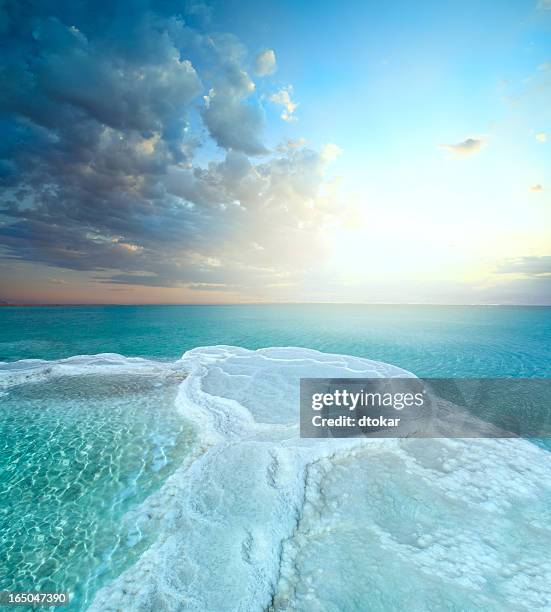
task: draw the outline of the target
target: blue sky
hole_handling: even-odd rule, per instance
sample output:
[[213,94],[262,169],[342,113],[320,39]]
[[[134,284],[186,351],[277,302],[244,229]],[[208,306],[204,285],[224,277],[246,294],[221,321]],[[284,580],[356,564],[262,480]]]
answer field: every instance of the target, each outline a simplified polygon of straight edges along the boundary
[[0,204],[0,271],[5,301],[201,302],[296,301],[483,303],[549,303],[551,299],[551,86],[551,6],[547,0],[504,2],[228,2],[207,4],[164,1],[115,2],[108,6],[82,1],[33,3],[25,13],[16,2],[5,2],[0,13],[0,27],[6,35],[6,52],[0,73],[4,168]]

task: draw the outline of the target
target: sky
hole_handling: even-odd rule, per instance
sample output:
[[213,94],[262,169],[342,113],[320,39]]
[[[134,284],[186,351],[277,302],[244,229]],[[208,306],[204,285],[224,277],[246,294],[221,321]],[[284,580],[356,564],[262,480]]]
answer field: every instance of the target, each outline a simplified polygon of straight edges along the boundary
[[471,304],[551,304],[551,0],[381,2],[199,1],[147,0],[98,2],[47,0],[25,2],[0,0],[0,303],[194,303],[315,302]]

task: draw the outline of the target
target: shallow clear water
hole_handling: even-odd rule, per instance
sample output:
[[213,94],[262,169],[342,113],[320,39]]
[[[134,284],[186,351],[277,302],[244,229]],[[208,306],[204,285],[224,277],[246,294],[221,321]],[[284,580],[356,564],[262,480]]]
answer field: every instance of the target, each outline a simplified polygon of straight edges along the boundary
[[0,590],[70,591],[72,600],[69,609],[82,609],[99,586],[125,568],[150,544],[152,535],[133,524],[122,523],[122,517],[161,485],[189,452],[194,438],[193,430],[173,408],[177,385],[163,383],[157,376],[102,375],[88,374],[26,384],[11,388],[0,400],[0,549],[3,557]]
[[221,306],[127,306],[0,308],[0,361],[11,361],[26,358],[56,359],[73,355],[109,352],[162,359],[178,359],[184,351],[199,346],[226,344],[253,349],[272,346],[300,346],[330,352],[359,356],[395,364],[421,376],[452,377],[551,376],[551,307],[312,305],[225,305]]

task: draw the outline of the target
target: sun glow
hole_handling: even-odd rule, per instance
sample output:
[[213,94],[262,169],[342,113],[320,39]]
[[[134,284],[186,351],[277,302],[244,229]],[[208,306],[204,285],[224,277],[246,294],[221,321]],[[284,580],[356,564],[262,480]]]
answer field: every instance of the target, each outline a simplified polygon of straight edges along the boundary
[[454,278],[461,282],[486,282],[495,269],[496,257],[510,255],[512,244],[523,253],[527,246],[525,237],[508,233],[496,233],[486,226],[459,219],[432,218],[427,215],[379,212],[365,211],[353,227],[342,225],[326,230],[326,241],[328,252],[327,273],[344,278],[349,282],[382,281],[433,281]]

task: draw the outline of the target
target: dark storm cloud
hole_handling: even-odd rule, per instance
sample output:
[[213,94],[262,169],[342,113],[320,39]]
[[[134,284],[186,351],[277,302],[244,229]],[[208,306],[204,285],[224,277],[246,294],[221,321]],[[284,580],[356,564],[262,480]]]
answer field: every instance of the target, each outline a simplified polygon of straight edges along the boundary
[[[252,155],[267,153],[266,149],[259,138],[264,120],[263,110],[256,104],[243,104],[243,100],[254,92],[255,86],[247,73],[235,61],[226,65],[223,71],[206,98],[206,106],[203,112],[203,117],[211,135],[221,147],[243,152]],[[236,60],[241,59],[238,54]]]
[[[285,149],[259,163],[256,155],[269,153],[262,140],[264,113],[246,66],[254,60],[235,36],[211,31],[211,10],[200,2],[186,6],[169,0],[124,2],[7,1],[1,6],[0,25],[4,38],[0,77],[0,244],[5,257],[81,271],[96,271],[101,282],[167,287],[189,283],[199,288],[269,281],[311,264],[321,252],[315,234],[337,209],[326,197],[316,208],[312,206],[323,186],[326,157],[308,149]],[[196,148],[210,139],[227,152],[224,161],[201,167],[195,162]]]

